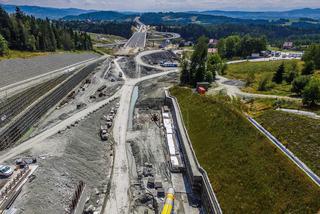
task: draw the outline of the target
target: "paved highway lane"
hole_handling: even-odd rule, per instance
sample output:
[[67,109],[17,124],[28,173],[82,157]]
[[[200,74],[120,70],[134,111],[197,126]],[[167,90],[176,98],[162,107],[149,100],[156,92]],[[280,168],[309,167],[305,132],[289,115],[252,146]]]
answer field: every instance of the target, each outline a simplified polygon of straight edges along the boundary
[[125,45],[125,47],[132,48],[144,48],[146,43],[146,37],[147,33],[145,32],[135,32]]

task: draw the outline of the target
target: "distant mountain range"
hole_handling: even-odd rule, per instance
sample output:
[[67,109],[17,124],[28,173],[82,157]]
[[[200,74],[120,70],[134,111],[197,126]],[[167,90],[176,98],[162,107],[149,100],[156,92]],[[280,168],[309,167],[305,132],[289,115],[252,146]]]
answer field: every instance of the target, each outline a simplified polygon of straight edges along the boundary
[[67,20],[87,20],[100,21],[104,20],[111,21],[117,20],[119,21],[128,19],[132,19],[132,16],[135,17],[135,15],[126,13],[122,13],[113,11],[100,11],[96,12],[86,13],[78,15],[72,15],[66,16],[62,19]]
[[214,24],[233,23],[233,24],[246,22],[247,23],[268,23],[268,20],[248,20],[242,19],[223,16],[210,15],[202,14],[196,14],[184,12],[173,12],[161,13],[163,12],[157,13],[155,12],[151,13],[133,14],[123,13],[112,11],[98,11],[100,12],[95,12],[83,14],[75,16],[67,16],[62,19],[65,20],[80,20],[103,21],[132,21],[138,14],[140,17],[140,19],[143,23],[152,25],[153,24],[188,24],[192,23],[203,24]]
[[226,11],[216,10],[204,11],[200,12],[194,11],[188,12],[191,13],[200,14],[225,16],[234,18],[253,19],[290,19],[305,18],[320,19],[320,9],[316,9],[304,8],[305,9],[300,9],[285,11],[276,11],[258,12],[236,11]]
[[[150,18],[154,21],[161,21],[179,23],[181,22],[186,23],[192,22],[207,23],[211,23],[228,21],[235,22],[239,19],[269,20],[272,19],[290,19],[307,18],[320,20],[320,9],[316,9],[304,8],[305,9],[300,9],[285,11],[250,12],[248,11],[225,11],[219,10],[197,11],[180,12],[160,13],[144,13],[141,15]],[[19,6],[23,12],[29,15],[32,15],[38,18],[62,19],[68,20],[118,20],[120,21],[128,19],[138,15],[138,13],[134,12],[101,11],[77,9],[75,8],[56,8],[33,6]],[[12,13],[15,11],[15,5],[8,5],[0,4],[7,12]],[[213,18],[209,16],[217,16]]]
[[[58,8],[43,7],[35,6],[19,6],[20,9],[25,13],[29,15],[32,15],[38,18],[43,18],[43,19],[47,17],[51,19],[58,19],[71,15],[79,15],[81,14],[95,12],[94,10],[86,10],[74,8],[66,8],[68,9]],[[4,8],[8,13],[14,13],[17,6],[13,5],[8,5],[0,4],[0,6]]]

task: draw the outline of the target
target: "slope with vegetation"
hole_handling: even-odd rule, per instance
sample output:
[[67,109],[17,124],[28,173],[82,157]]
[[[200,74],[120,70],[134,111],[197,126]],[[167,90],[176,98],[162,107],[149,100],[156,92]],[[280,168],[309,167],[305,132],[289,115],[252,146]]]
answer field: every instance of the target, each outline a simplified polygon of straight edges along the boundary
[[233,103],[225,98],[209,97],[196,95],[189,89],[176,87],[171,89],[171,94],[177,97],[187,129],[198,159],[200,163],[207,171],[213,187],[224,213],[316,213],[320,206],[320,190],[294,165],[248,122],[240,112],[238,102]]
[[320,175],[320,164],[319,160],[320,152],[320,125],[319,120],[310,118],[303,116],[285,112],[272,110],[268,110],[257,116],[257,120],[269,131],[276,137],[290,150],[298,157],[317,174]]

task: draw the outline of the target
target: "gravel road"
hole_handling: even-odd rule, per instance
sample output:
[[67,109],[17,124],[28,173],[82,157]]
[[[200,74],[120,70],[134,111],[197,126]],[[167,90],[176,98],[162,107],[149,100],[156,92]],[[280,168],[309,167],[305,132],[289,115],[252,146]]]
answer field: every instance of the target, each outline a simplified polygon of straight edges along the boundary
[[60,53],[58,54],[50,54],[46,56],[41,56],[25,59],[14,59],[4,60],[0,61],[0,87],[2,87],[30,78],[58,69],[83,61],[90,59],[97,58],[100,56],[92,53],[80,53],[82,54],[74,53]]

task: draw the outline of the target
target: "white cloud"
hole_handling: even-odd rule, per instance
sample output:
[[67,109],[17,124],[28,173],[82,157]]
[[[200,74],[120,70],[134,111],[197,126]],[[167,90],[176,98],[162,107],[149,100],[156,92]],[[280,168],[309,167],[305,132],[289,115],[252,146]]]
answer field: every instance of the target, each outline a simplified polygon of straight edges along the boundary
[[34,5],[56,7],[73,7],[86,9],[109,10],[126,10],[145,11],[164,10],[168,11],[195,10],[228,9],[239,10],[283,10],[295,8],[303,8],[305,7],[320,8],[320,0],[245,0],[0,0],[0,3],[24,5]]

